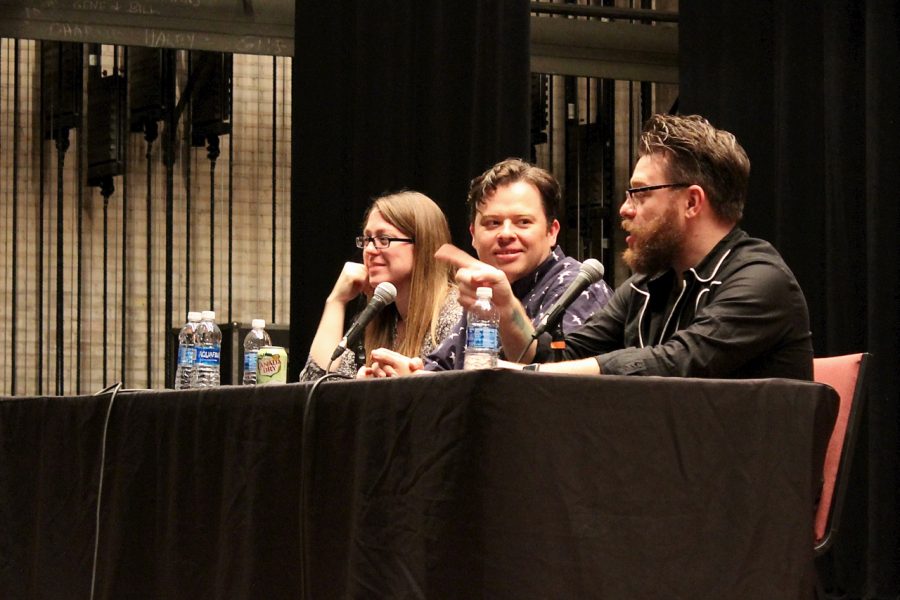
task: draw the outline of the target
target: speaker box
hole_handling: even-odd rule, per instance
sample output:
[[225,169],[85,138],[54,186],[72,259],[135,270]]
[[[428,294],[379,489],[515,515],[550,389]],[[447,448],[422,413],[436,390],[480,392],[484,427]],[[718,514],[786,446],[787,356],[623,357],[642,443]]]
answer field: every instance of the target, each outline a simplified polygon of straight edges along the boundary
[[136,133],[142,131],[145,123],[163,120],[167,109],[167,98],[172,96],[167,92],[172,88],[171,74],[163,50],[143,47],[129,47],[127,55],[127,75],[128,81],[130,130]]
[[87,152],[88,163],[87,170],[88,185],[98,186],[104,178],[121,175],[125,171],[124,158],[124,137],[125,133],[124,122],[126,86],[124,78],[118,75],[89,79],[88,91]]
[[83,44],[43,41],[41,45],[41,96],[44,117],[43,128],[45,139],[54,139],[57,132],[65,129],[75,129],[80,125],[82,110],[83,78]]
[[191,97],[191,138],[193,146],[204,146],[207,137],[231,134],[231,109],[232,75],[233,67],[231,54],[199,51],[194,51],[190,53],[191,61],[191,77],[196,77],[195,85]]

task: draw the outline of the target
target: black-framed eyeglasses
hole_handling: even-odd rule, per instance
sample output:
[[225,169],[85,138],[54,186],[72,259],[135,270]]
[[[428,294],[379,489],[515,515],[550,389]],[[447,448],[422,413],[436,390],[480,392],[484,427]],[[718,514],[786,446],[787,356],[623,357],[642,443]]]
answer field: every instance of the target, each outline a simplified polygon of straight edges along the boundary
[[626,189],[626,193],[628,200],[632,201],[632,202],[636,200],[636,195],[646,192],[649,192],[661,189],[672,188],[687,187],[693,184],[689,183],[670,183],[666,184],[652,185]]
[[362,249],[366,248],[370,243],[374,243],[374,247],[377,249],[385,249],[390,247],[391,242],[401,242],[414,243],[414,239],[410,238],[402,238],[381,235],[377,236],[357,236],[355,239],[356,247]]

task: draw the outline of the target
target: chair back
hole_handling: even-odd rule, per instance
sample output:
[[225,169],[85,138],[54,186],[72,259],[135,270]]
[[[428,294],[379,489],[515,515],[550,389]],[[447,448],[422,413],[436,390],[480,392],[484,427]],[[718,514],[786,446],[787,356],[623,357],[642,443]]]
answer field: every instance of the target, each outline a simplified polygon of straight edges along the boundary
[[870,355],[866,353],[814,359],[814,380],[828,385],[835,389],[840,399],[839,411],[825,456],[823,471],[824,478],[821,496],[815,517],[815,551],[817,555],[824,553],[830,546],[839,527],[842,508],[849,480],[849,473],[866,385],[866,364]]

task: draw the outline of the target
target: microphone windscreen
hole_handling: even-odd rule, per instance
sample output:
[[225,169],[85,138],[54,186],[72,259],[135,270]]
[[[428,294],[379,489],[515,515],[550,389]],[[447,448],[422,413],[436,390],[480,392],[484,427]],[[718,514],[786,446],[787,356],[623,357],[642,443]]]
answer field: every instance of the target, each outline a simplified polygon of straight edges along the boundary
[[593,258],[589,258],[582,263],[581,270],[584,273],[589,277],[592,282],[596,282],[603,278],[605,270],[603,264],[598,260]]
[[382,282],[375,287],[373,297],[379,299],[386,305],[391,304],[396,299],[397,293],[396,287],[391,282]]

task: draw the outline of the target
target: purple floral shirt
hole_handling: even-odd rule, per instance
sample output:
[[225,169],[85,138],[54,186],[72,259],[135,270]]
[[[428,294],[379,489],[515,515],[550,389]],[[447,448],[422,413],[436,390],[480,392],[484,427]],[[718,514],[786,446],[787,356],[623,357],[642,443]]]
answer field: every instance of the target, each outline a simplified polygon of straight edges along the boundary
[[[518,280],[512,284],[513,292],[521,302],[527,314],[535,325],[543,318],[545,312],[549,311],[570,285],[578,273],[582,263],[574,259],[566,256],[558,245],[552,251],[549,257],[529,276]],[[464,313],[456,326],[439,347],[425,359],[425,369],[431,371],[457,370],[463,368],[467,323]],[[594,313],[606,305],[612,295],[612,290],[603,280],[588,287],[581,295],[567,310],[562,321],[563,331],[567,333],[578,328]],[[516,357],[506,357],[511,360]]]

